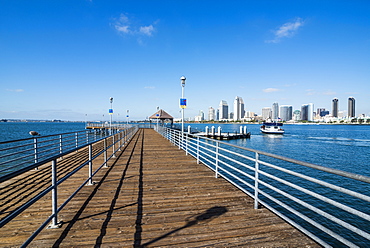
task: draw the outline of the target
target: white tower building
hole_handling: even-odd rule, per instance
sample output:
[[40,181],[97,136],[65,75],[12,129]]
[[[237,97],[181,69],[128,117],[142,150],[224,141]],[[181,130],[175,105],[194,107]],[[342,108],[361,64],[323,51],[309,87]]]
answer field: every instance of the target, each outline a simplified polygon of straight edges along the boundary
[[244,102],[242,98],[238,96],[237,95],[234,101],[234,114],[233,119],[237,121],[238,120],[242,120],[240,119],[244,118]]

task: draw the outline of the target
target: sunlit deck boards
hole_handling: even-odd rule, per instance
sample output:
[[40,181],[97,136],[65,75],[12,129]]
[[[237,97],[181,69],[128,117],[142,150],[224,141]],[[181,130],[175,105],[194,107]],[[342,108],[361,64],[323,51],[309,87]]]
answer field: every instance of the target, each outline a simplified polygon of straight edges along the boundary
[[[171,144],[151,129],[141,129],[126,148],[118,156],[116,162],[95,177],[95,185],[85,187],[59,215],[64,223],[61,228],[44,230],[31,244],[32,247],[75,247],[79,246],[92,247],[158,247],[229,247],[233,246],[252,247],[318,247],[317,244],[264,208],[254,211],[251,199],[221,178],[214,178],[214,174],[204,166],[196,164],[195,160]],[[0,247],[20,246],[24,234],[29,234],[29,226],[20,223],[3,227],[0,236]],[[34,213],[24,213],[30,215],[25,219],[28,224],[33,222],[33,216],[46,215],[50,214],[50,199],[45,199],[44,207],[34,206]],[[69,194],[68,189],[77,188],[73,184],[79,180],[75,178],[74,182],[68,181],[68,187],[63,187],[63,198]]]

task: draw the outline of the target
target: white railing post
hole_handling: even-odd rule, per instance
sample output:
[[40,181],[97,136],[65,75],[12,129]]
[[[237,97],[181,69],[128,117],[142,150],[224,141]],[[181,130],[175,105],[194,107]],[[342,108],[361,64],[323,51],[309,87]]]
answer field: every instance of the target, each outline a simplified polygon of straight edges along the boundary
[[259,170],[259,155],[256,151],[255,162],[255,186],[254,191],[255,189],[254,196],[254,209],[258,209],[258,186]]
[[197,164],[199,164],[199,135],[197,138]]
[[92,176],[92,169],[93,171],[92,164],[92,145],[91,143],[88,147],[89,155],[88,160],[89,158],[88,162],[89,161],[88,165],[89,167],[89,180],[87,185],[93,185]]
[[53,161],[52,159],[52,168],[51,166],[52,178],[52,216],[53,214],[52,223],[47,227],[50,228],[59,228],[60,226],[58,222],[58,211],[57,213],[58,206],[57,195],[58,197],[57,190],[57,162],[55,158]]
[[121,145],[122,147],[121,142],[122,144],[121,140],[122,140],[121,132],[118,132],[118,151],[121,151]]
[[216,163],[215,167],[216,165],[215,172],[215,177],[218,178],[218,167],[219,157],[218,159],[219,155],[219,142],[216,142]]
[[113,158],[117,157],[115,155],[115,135],[113,130],[112,140],[113,138],[112,143],[113,141],[112,145],[113,153],[112,154],[112,158]]
[[[36,138],[34,138],[34,163],[37,163],[38,161],[38,139]],[[38,170],[37,166],[35,169],[36,170]]]
[[104,167],[107,168],[108,167],[107,160],[107,141],[105,137],[104,139],[104,143],[103,141],[104,145]]
[[76,131],[75,135],[75,139],[76,149],[78,146],[78,134]]
[[188,144],[189,136],[190,135],[186,134],[185,138],[186,146],[185,144],[186,155],[188,155]]
[[62,140],[62,135],[59,135],[59,152],[62,153],[63,152],[63,148],[61,147],[63,147]]

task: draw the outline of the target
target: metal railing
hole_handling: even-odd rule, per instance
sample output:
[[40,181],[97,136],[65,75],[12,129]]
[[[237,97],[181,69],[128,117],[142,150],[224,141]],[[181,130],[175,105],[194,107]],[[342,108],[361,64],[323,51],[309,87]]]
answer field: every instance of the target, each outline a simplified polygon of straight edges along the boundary
[[[51,191],[52,196],[51,203],[51,214],[25,242],[21,247],[25,247],[51,222],[50,228],[58,227],[58,214],[85,185],[92,185],[94,176],[102,167],[107,167],[107,163],[110,159],[115,157],[115,155],[122,147],[126,145],[138,130],[138,126],[133,126],[122,130],[114,129],[113,134],[105,136],[96,130],[85,131],[46,136],[7,142],[0,142],[0,161],[2,166],[11,164],[0,171],[4,174],[0,176],[0,183],[8,180],[38,167],[51,167],[51,174],[49,178],[51,183],[26,202],[17,207],[3,218],[0,220],[0,228],[7,224]],[[58,186],[86,166],[88,167],[88,173],[85,180],[81,184],[65,201],[58,206]],[[82,149],[88,149],[88,157],[62,175],[58,175],[58,164],[63,157]],[[93,160],[104,153],[103,163],[97,166],[93,172]]]
[[159,127],[157,131],[175,145],[195,158],[198,163],[202,163],[214,171],[216,177],[222,177],[254,199],[254,209],[262,205],[276,214],[324,247],[363,247],[368,246],[370,239],[369,229],[370,223],[369,191],[370,177],[359,175],[296,160],[256,150],[238,146],[215,140],[185,133],[176,130],[163,127]]

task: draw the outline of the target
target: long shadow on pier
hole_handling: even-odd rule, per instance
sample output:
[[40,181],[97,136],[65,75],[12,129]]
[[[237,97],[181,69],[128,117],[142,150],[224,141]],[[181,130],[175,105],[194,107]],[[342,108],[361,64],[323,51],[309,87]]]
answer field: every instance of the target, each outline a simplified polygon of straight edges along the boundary
[[[98,191],[101,186],[105,181],[111,171],[115,166],[117,162],[122,155],[125,150],[126,150],[127,146],[122,150],[122,151],[117,157],[115,161],[109,168],[102,178],[99,182],[81,207],[70,222],[58,239],[54,244],[53,247],[59,247],[70,231],[76,222],[85,218],[80,218],[82,214]],[[113,211],[116,210],[115,205],[126,174],[126,172],[129,166],[130,162],[135,150],[135,148],[139,139],[135,140],[134,148],[131,152],[125,167],[123,171],[122,176],[117,187],[115,195],[111,203],[109,210],[99,214],[107,213],[107,216],[102,226],[100,234],[96,240],[95,247],[100,247],[103,238],[106,234],[106,229],[109,222],[111,218]],[[126,207],[132,205],[132,204],[125,206]],[[119,207],[122,208],[124,207]],[[67,223],[62,223],[65,224]]]
[[216,206],[209,209],[203,213],[196,216],[191,216],[193,217],[188,218],[187,223],[183,226],[165,234],[146,243],[141,246],[141,247],[145,247],[154,243],[169,236],[170,235],[189,227],[193,226],[201,222],[211,221],[211,220],[220,216],[226,213],[229,210],[225,207],[221,206]]

